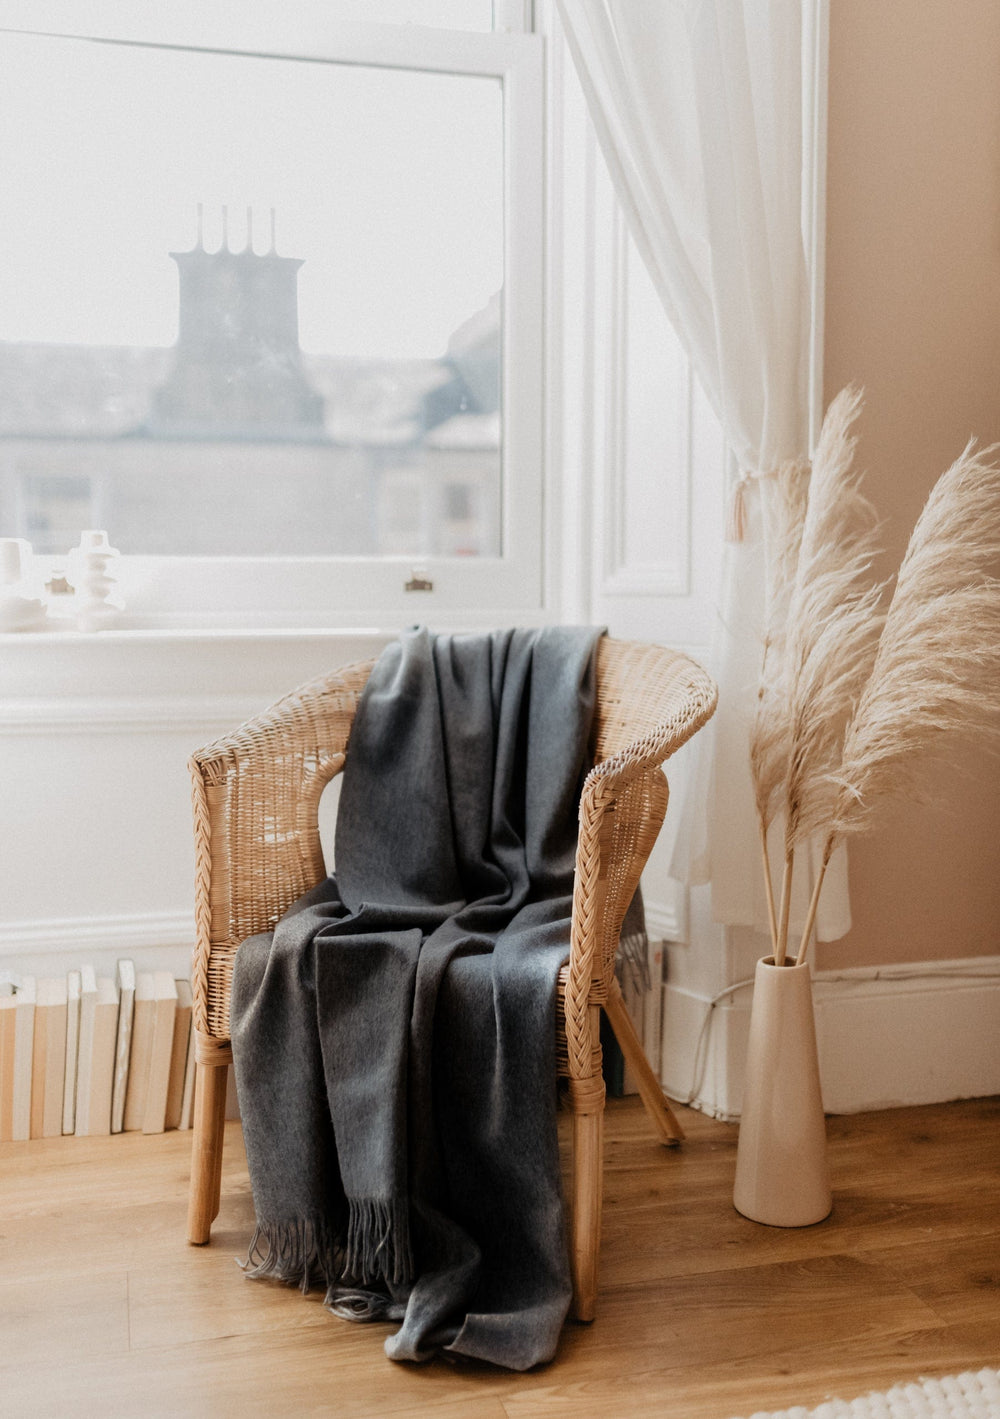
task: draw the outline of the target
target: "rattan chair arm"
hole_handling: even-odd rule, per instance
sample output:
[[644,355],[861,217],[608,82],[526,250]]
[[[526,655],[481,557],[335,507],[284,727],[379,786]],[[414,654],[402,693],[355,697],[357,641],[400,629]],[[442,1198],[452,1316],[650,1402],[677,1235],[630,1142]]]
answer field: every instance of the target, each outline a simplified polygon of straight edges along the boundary
[[190,760],[196,855],[195,905],[196,941],[192,969],[194,1024],[203,1035],[228,1038],[229,985],[236,949],[247,937],[271,928],[289,905],[325,875],[318,825],[318,805],[324,787],[342,768],[358,699],[373,664],[365,661],[305,684],[232,732],[197,751]]
[[718,693],[714,680],[698,664],[677,652],[670,667],[668,683],[660,690],[666,701],[666,713],[661,713],[655,725],[646,733],[595,765],[589,778],[603,782],[606,792],[616,793],[637,776],[661,765],[711,718],[716,708]]
[[581,796],[569,957],[564,996],[565,1026],[570,1077],[585,1078],[591,1074],[593,1043],[588,1014],[590,1007],[606,1000],[622,923],[664,816],[668,794],[666,781],[660,769],[654,769],[614,794],[599,777],[590,774]]
[[587,1078],[592,1068],[592,1043],[588,1021],[588,1008],[607,999],[622,923],[665,815],[669,790],[660,765],[706,723],[714,711],[718,692],[712,678],[685,656],[677,656],[672,667],[665,714],[649,731],[594,766],[586,780],[581,797],[569,964],[565,992],[566,1035],[571,1077]]

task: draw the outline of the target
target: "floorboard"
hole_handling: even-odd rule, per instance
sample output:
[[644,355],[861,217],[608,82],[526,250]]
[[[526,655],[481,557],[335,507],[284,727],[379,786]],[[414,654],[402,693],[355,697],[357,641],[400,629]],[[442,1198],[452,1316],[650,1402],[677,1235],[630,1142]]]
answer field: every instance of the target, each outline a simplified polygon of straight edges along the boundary
[[524,1376],[467,1364],[393,1365],[381,1351],[388,1326],[353,1326],[327,1315],[317,1296],[245,1280],[236,1263],[252,1228],[252,1207],[238,1124],[228,1124],[222,1207],[209,1247],[191,1248],[183,1243],[190,1133],[0,1144],[0,1415],[8,1419],[174,1416],[332,1415],[340,1419],[590,1419],[669,1414],[670,1419],[721,1419],[884,1388],[901,1381],[1000,1364],[1000,1100],[986,1099],[828,1120],[835,1209],[827,1222],[800,1230],[764,1228],[739,1216],[730,1204],[737,1130],[684,1109],[687,1142],[670,1151],[654,1143],[635,1099],[609,1105],[604,1232],[598,1317],[591,1327],[568,1325],[554,1364]]

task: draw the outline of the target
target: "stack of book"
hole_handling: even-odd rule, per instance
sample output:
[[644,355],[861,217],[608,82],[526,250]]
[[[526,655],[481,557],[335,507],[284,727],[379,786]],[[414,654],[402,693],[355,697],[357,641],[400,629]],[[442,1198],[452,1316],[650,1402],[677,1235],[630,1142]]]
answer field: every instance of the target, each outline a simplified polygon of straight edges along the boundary
[[191,1126],[194,1083],[194,1033],[191,1026],[191,984],[166,972],[136,973],[132,960],[119,960],[115,979],[97,975],[89,964],[58,978],[15,977],[0,984],[0,1142],[71,1134],[95,1135],[134,1130],[150,1133]]

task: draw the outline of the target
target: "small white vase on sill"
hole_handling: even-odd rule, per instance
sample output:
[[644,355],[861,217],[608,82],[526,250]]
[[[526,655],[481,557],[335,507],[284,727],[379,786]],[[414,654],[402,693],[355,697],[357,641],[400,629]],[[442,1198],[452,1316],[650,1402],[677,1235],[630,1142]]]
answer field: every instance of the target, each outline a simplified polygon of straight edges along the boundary
[[43,626],[45,618],[44,601],[33,593],[35,589],[29,580],[31,545],[23,538],[0,538],[0,632],[40,630]]
[[832,1206],[809,963],[777,967],[770,956],[759,961],[756,968],[733,1201],[738,1212],[752,1220],[774,1226],[795,1227],[817,1223],[829,1215]]
[[113,623],[123,609],[123,602],[117,591],[117,568],[118,550],[110,546],[107,532],[102,530],[86,530],[81,533],[80,544],[69,553],[69,577],[76,590],[76,623],[79,630],[86,632],[100,631]]

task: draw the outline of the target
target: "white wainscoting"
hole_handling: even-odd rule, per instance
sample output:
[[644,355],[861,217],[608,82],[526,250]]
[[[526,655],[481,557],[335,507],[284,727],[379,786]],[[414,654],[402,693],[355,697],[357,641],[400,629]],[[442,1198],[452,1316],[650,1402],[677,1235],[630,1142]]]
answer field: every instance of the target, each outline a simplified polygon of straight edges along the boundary
[[[832,1115],[1000,1094],[1000,955],[967,959],[815,973],[814,1002],[824,1108]],[[711,996],[669,981],[664,989],[662,1077],[670,1097],[692,1102],[714,1116],[731,1120],[740,1116],[752,991],[744,987],[711,1009]]]
[[306,680],[340,664],[377,654],[387,637],[371,633],[110,633],[87,637],[69,635],[3,636],[0,670],[0,969],[54,975],[88,960],[106,972],[120,955],[130,955],[140,966],[186,972],[193,939],[193,852],[187,759],[192,752]]

